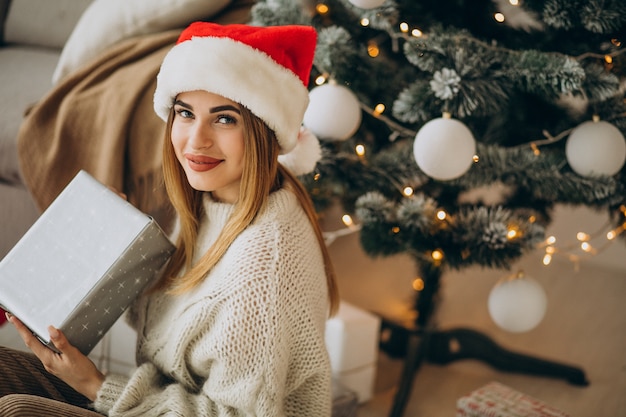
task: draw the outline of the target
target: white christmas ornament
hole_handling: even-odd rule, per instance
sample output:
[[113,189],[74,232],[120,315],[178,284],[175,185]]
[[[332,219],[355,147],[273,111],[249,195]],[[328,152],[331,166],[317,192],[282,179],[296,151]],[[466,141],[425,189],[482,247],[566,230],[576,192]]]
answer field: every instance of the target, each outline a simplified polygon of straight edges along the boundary
[[421,170],[429,176],[438,180],[450,180],[460,177],[469,169],[473,162],[473,158],[476,152],[476,143],[472,133],[463,123],[444,114],[444,117],[434,119],[424,124],[415,137],[413,148],[415,161]]
[[543,318],[545,314],[547,306],[547,298],[545,292],[539,283],[534,279],[519,273],[515,278],[508,278],[499,282],[490,292],[488,300],[488,309],[491,317],[496,324],[501,328],[510,332],[523,332],[531,330],[539,324]]
[[571,168],[581,176],[614,175],[620,171],[626,161],[626,142],[620,130],[608,122],[595,119],[581,124],[574,129],[567,139],[565,151],[567,160]]
[[386,1],[384,0],[349,0],[351,4],[352,4],[357,7],[359,7],[365,9],[371,9],[379,7]]
[[303,122],[306,127],[312,131],[314,135],[323,140],[345,140],[351,137],[357,130],[360,125],[362,116],[361,111],[360,104],[354,93],[346,87],[340,85],[329,83],[313,88],[309,93],[310,102],[305,113]]

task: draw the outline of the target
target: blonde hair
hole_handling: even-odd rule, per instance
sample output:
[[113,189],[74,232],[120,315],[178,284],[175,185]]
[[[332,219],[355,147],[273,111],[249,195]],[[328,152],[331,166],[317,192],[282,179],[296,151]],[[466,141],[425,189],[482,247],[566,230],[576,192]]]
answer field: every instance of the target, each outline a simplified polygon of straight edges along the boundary
[[[243,123],[244,149],[244,164],[238,202],[234,205],[234,210],[216,241],[194,266],[192,264],[199,226],[198,220],[202,213],[202,192],[194,189],[189,185],[184,171],[177,159],[171,141],[171,133],[174,116],[173,108],[169,114],[163,147],[163,172],[166,189],[173,206],[177,213],[180,227],[176,250],[167,266],[161,279],[152,290],[166,290],[171,293],[178,294],[191,290],[198,285],[222,257],[239,234],[251,224],[266,203],[270,193],[282,187],[286,188],[294,193],[309,219],[317,238],[323,257],[326,275],[331,316],[338,310],[339,295],[332,263],[318,221],[317,215],[308,192],[299,180],[278,162],[279,146],[274,132],[260,119],[244,107],[240,106]],[[178,276],[185,266],[187,270],[182,276]]]

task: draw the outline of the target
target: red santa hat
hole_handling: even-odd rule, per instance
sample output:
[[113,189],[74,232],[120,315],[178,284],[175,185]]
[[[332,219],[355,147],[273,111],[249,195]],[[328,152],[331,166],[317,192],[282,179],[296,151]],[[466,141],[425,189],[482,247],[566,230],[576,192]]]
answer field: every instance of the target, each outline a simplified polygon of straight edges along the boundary
[[[166,121],[176,96],[181,92],[203,90],[223,96],[244,106],[261,119],[275,132],[281,151],[280,161],[297,175],[312,171],[321,154],[318,140],[311,134],[302,134],[301,125],[309,100],[307,88],[316,45],[316,31],[313,27],[295,25],[260,27],[239,24],[223,25],[206,22],[194,22],[182,32],[176,44],[165,57],[157,77],[157,86],[154,96],[154,109],[159,117]],[[307,153],[294,150],[303,140]]]

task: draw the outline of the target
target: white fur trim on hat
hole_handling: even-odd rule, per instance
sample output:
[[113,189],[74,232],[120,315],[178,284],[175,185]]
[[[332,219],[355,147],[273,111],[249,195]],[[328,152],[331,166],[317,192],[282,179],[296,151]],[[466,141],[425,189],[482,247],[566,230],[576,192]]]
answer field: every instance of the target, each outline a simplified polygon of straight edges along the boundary
[[308,91],[298,76],[275,61],[264,52],[228,38],[208,37],[194,37],[189,40],[178,44],[169,51],[164,60],[157,78],[157,86],[154,96],[154,110],[162,119],[166,121],[175,98],[180,93],[188,91],[203,90],[225,97],[244,106],[261,119],[275,132],[283,155],[291,151],[296,144],[303,117],[309,101]]

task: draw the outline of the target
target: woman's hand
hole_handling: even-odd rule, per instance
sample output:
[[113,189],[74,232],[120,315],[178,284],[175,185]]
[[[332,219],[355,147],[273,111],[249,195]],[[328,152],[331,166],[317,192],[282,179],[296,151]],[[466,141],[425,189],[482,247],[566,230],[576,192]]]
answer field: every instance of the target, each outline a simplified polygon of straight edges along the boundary
[[47,371],[59,378],[92,401],[96,400],[96,395],[104,380],[104,375],[98,370],[93,362],[70,343],[61,331],[52,326],[48,328],[50,337],[54,345],[60,354],[53,351],[42,344],[21,321],[14,316],[7,314],[8,321],[14,325],[26,345],[40,360]]

